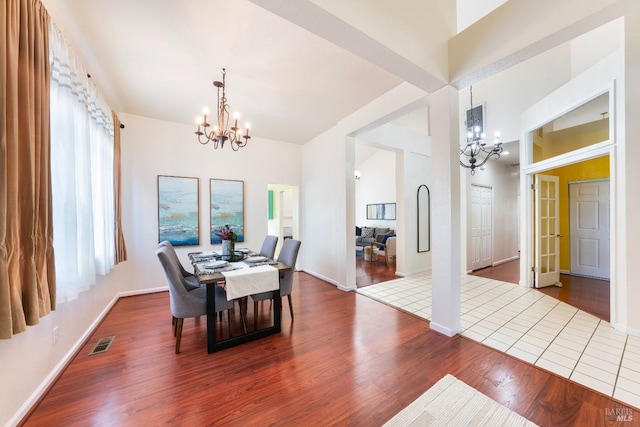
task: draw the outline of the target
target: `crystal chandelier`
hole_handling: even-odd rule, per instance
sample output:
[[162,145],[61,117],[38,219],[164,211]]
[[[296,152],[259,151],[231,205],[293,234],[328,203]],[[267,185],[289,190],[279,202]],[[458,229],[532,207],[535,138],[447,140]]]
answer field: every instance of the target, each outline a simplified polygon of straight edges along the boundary
[[[499,132],[495,132],[495,141],[493,145],[486,144],[482,118],[477,115],[478,113],[474,110],[473,103],[472,87],[470,87],[471,109],[470,109],[465,122],[465,127],[467,131],[466,141],[466,145],[460,148],[460,166],[471,169],[471,175],[475,175],[475,168],[482,167],[493,155],[498,160],[503,150],[499,137]],[[484,159],[479,156],[485,156]],[[463,160],[467,160],[466,164]]]
[[203,118],[198,116],[196,135],[200,144],[207,144],[213,140],[214,149],[220,148],[224,148],[225,142],[229,141],[231,148],[236,151],[245,146],[250,138],[249,133],[249,122],[245,126],[245,131],[244,136],[238,125],[239,113],[234,113],[234,126],[229,129],[229,106],[227,102],[225,91],[226,83],[226,71],[223,67],[222,72],[222,82],[218,81],[214,81],[214,85],[217,89],[218,100],[217,105],[217,123],[211,130],[207,129],[211,126],[207,121],[208,109],[203,109]]

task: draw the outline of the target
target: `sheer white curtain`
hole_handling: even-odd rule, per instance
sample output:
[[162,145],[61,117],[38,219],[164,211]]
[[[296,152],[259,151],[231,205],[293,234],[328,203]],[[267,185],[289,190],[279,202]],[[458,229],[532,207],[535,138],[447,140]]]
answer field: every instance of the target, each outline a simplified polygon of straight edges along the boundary
[[115,241],[114,232],[113,123],[111,110],[74,56],[57,28],[51,22],[49,35],[51,72],[51,159],[54,242],[58,302],[72,299],[95,283],[96,274],[105,274],[114,267]]

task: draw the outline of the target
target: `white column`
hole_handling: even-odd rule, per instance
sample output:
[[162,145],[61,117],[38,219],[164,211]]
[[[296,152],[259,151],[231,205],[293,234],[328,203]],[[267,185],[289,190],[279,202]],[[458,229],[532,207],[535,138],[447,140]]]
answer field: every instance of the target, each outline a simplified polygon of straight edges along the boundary
[[637,220],[640,209],[640,196],[637,185],[640,175],[640,170],[637,166],[637,160],[640,156],[640,146],[638,142],[640,135],[640,123],[637,118],[640,113],[640,105],[638,98],[640,90],[640,13],[637,9],[625,16],[624,51],[624,81],[622,90],[618,89],[618,106],[623,112],[623,117],[617,120],[618,175],[614,190],[617,194],[617,247],[612,264],[616,269],[615,286],[612,286],[611,307],[611,323],[631,334],[640,336],[640,311],[637,306],[640,296],[640,288],[637,281],[637,266],[640,259],[640,246],[638,242],[640,235],[640,224]]
[[348,136],[345,139],[345,164],[346,198],[345,202],[346,206],[345,227],[347,231],[346,236],[346,263],[345,278],[344,285],[338,285],[338,288],[344,291],[353,291],[357,290],[356,281],[355,238],[355,165],[355,138]]
[[448,86],[429,95],[430,102],[432,149],[433,162],[432,221],[432,318],[430,324],[431,329],[451,337],[462,330],[460,319],[461,247],[460,197],[458,93],[453,87]]

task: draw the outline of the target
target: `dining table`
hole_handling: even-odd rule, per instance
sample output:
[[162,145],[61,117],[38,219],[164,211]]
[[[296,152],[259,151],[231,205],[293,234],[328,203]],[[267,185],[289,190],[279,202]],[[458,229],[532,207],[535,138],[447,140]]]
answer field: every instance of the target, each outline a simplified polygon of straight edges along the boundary
[[[281,303],[279,283],[282,276],[293,268],[280,262],[262,257],[250,250],[239,250],[230,255],[223,255],[213,251],[190,253],[189,257],[194,267],[194,274],[200,284],[207,287],[206,297],[207,313],[207,342],[208,354],[281,332]],[[233,334],[229,325],[229,337],[224,339],[218,339],[216,324],[215,286],[219,286],[223,282],[228,300],[240,300],[241,311],[243,304],[246,308],[246,298],[250,295],[268,291],[274,292],[273,315],[273,322],[271,326],[247,332],[246,327],[240,335]],[[247,308],[244,313],[240,312],[243,323]]]

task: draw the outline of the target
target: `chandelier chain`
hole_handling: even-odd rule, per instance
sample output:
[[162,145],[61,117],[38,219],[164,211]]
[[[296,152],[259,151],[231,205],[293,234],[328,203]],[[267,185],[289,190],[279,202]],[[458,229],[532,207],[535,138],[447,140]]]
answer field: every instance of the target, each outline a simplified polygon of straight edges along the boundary
[[249,136],[249,124],[247,123],[244,136],[238,126],[238,117],[237,112],[234,117],[235,121],[233,127],[229,128],[229,107],[226,96],[226,69],[222,68],[222,82],[218,81],[214,81],[214,85],[217,89],[217,109],[216,113],[217,123],[209,130],[210,125],[207,121],[207,110],[203,111],[204,115],[204,119],[198,118],[198,127],[196,133],[198,142],[204,145],[213,142],[214,149],[223,148],[227,140],[233,150],[237,151],[246,145],[251,136]]

